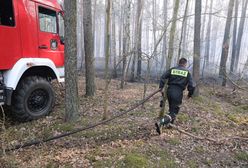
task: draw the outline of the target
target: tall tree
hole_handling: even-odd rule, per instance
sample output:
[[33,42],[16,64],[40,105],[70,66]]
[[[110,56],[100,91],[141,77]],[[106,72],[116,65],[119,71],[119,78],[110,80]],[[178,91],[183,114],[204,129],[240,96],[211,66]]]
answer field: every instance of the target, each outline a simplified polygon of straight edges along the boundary
[[106,18],[105,36],[106,34],[105,43],[105,88],[104,93],[105,91],[104,98],[104,111],[103,120],[107,119],[109,118],[108,103],[109,86],[110,80],[109,69],[110,51],[110,39],[111,17],[111,0],[107,0],[105,1],[106,9]]
[[78,93],[78,84],[77,65],[77,33],[76,35],[77,29],[77,1],[67,0],[65,0],[65,32],[65,121],[73,121],[77,119],[79,106]]
[[182,46],[183,38],[186,38],[182,36],[186,35],[185,33],[187,24],[186,20],[187,22],[187,17],[189,2],[189,0],[187,0],[186,3],[184,14],[183,19],[181,30],[181,34],[179,44],[178,57],[178,61],[181,56],[181,52],[182,48],[181,50]]
[[171,28],[170,33],[169,43],[169,47],[168,56],[166,62],[166,70],[168,70],[170,68],[172,59],[174,54],[174,43],[176,28],[177,18],[179,7],[179,0],[176,0],[175,3],[173,13]]
[[210,47],[210,39],[211,35],[212,21],[212,13],[211,15],[213,6],[213,0],[211,0],[210,3],[210,9],[209,14],[210,12],[209,17],[207,29],[206,36],[205,51],[204,59],[207,66],[209,65],[209,61]]
[[[200,33],[201,27],[201,9],[202,7],[201,0],[195,0],[195,15],[194,32],[194,49],[193,66],[193,77],[197,84],[199,81],[200,77],[200,63],[201,45],[201,31]],[[194,95],[194,96],[198,96],[199,94],[199,89],[198,84],[197,86]]]
[[128,53],[130,46],[129,48],[130,40],[130,16],[131,4],[130,0],[125,0],[124,9],[126,12],[125,19],[124,17],[124,22],[123,39],[123,43],[122,41],[123,49],[123,59],[122,57],[123,67],[122,72],[121,89],[125,88],[124,87],[124,86],[126,79],[127,65],[127,59]]
[[116,24],[115,19],[116,18],[115,15],[116,15],[114,9],[114,1],[112,1],[112,23],[111,21],[112,26],[112,30],[111,33],[112,31],[111,35],[112,33],[111,39],[112,37],[111,42],[111,53],[113,60],[113,78],[117,78],[117,65],[116,50],[116,27],[115,22]]
[[230,68],[230,72],[233,72],[234,70],[235,56],[236,50],[237,34],[237,28],[238,14],[239,0],[235,0],[235,7],[234,22],[233,30],[232,45],[232,54]]
[[141,43],[142,25],[142,16],[143,0],[138,0],[137,3],[136,14],[135,23],[134,42],[134,46],[135,50],[134,52],[132,65],[131,70],[131,79],[129,80],[134,81],[135,79],[135,67],[136,61],[138,58],[137,69],[137,74],[138,78],[140,78],[141,72]]
[[85,57],[86,83],[86,96],[94,96],[95,92],[95,74],[94,55],[94,49],[93,44],[94,44],[92,28],[92,13],[91,0],[83,0],[83,16],[84,34],[84,39],[85,53]]
[[201,55],[203,55],[204,47],[203,43],[204,44],[203,38],[204,40],[205,38],[204,36],[205,30],[206,25],[205,27],[206,19],[207,18],[205,14],[207,13],[208,5],[208,0],[205,0],[205,4],[204,9],[205,7],[203,18],[201,24],[202,24],[201,27],[201,40],[202,38],[201,43]]
[[229,50],[230,33],[231,24],[233,11],[234,3],[235,2],[234,0],[230,0],[229,2],[228,9],[227,20],[226,18],[225,32],[223,41],[221,57],[220,66],[219,74],[222,79],[223,79],[222,84],[222,86],[225,86],[226,84],[226,64],[228,56]]
[[[167,53],[167,39],[166,32],[163,37],[163,43],[162,50],[161,65],[160,71],[163,71],[165,62],[165,60]],[[168,12],[167,7],[168,0],[164,0],[163,3],[163,26],[166,27],[167,25],[167,10]]]
[[242,11],[241,17],[239,25],[239,28],[237,40],[237,44],[235,48],[236,48],[235,54],[236,56],[235,55],[235,60],[234,69],[238,70],[238,67],[240,55],[241,44],[243,35],[244,26],[246,15],[247,8],[248,2],[248,0],[244,0],[244,5]]
[[[179,0],[176,0],[174,6],[172,21],[171,29],[170,32],[169,45],[168,56],[166,62],[166,70],[168,70],[170,68],[172,59],[174,54],[174,43],[176,28],[177,17],[179,8]],[[159,114],[159,116],[160,118],[164,116],[165,110],[165,103],[164,103]],[[165,85],[164,90],[164,94],[163,101],[165,102],[167,98],[166,93],[167,88]]]
[[137,66],[137,76],[140,81],[141,77],[142,61],[141,41],[142,35],[142,14],[143,4],[143,0],[138,0],[137,8],[136,19],[135,36],[136,34],[135,43],[135,54],[138,59]]

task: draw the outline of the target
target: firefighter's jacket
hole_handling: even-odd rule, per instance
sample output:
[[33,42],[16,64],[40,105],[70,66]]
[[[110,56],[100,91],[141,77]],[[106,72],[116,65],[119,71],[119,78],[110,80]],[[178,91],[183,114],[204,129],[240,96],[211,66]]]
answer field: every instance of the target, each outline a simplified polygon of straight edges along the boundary
[[187,86],[187,89],[189,92],[188,96],[192,96],[192,95],[194,91],[194,84],[190,73],[189,70],[188,70],[182,66],[178,65],[180,66],[174,67],[165,72],[161,77],[160,84],[159,83],[159,88],[161,89],[164,87],[165,83],[165,82],[168,78],[168,86],[171,87],[176,86],[181,89],[182,89],[183,92]]

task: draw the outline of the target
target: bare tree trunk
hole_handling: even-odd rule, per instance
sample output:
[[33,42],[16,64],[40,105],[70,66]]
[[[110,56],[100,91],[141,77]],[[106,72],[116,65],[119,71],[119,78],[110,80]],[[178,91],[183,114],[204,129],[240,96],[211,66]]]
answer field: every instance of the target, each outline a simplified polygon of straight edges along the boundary
[[109,118],[108,103],[109,96],[108,98],[109,92],[109,85],[110,81],[109,68],[110,50],[110,30],[111,26],[110,22],[111,18],[111,0],[107,0],[105,1],[106,5],[106,25],[105,32],[106,30],[105,47],[105,88],[104,93],[105,91],[104,98],[104,109],[103,120],[105,120]]
[[233,30],[232,49],[232,54],[230,68],[230,72],[234,72],[234,66],[235,60],[236,50],[237,34],[237,25],[238,17],[237,19],[238,15],[239,1],[240,0],[235,0],[235,7],[234,22]]
[[[154,59],[158,58],[157,57],[157,45],[156,47],[157,39],[157,35],[156,37],[157,29],[157,1],[155,0],[151,1],[153,2],[152,9],[152,18],[153,34],[153,45],[154,49],[153,54]],[[156,60],[155,65],[155,69],[157,73],[158,62]]]
[[83,72],[83,66],[85,57],[84,52],[84,46],[83,48],[84,44],[83,39],[84,39],[83,30],[83,23],[81,18],[83,17],[82,12],[82,6],[83,0],[77,0],[78,5],[77,10],[77,66],[78,70]]
[[183,38],[186,38],[182,36],[185,35],[186,28],[187,24],[186,23],[188,10],[189,0],[187,0],[186,3],[184,14],[182,25],[181,30],[181,35],[179,43],[178,57],[178,61],[180,59],[181,55],[181,50]]
[[170,33],[169,46],[168,56],[166,62],[166,70],[168,70],[170,68],[172,59],[174,54],[174,43],[176,28],[177,17],[179,8],[179,0],[176,0],[175,3],[174,9],[173,13],[172,22]]
[[234,70],[235,68],[238,72],[239,64],[240,52],[242,39],[244,27],[245,20],[246,16],[246,12],[247,8],[248,0],[244,0],[244,7],[243,7],[240,21],[238,35],[237,40],[237,44],[235,48],[236,48],[235,54],[236,56],[235,55],[235,59]]
[[77,1],[65,0],[65,53],[65,121],[73,121],[77,119],[79,106],[78,93],[78,86],[77,59],[77,34],[76,36],[77,28]]
[[126,16],[124,20],[124,24],[123,41],[123,67],[122,72],[121,89],[125,88],[124,87],[124,86],[126,79],[126,74],[127,70],[126,72],[127,64],[127,58],[129,49],[130,37],[130,14],[131,4],[130,0],[125,0],[125,5],[124,9],[125,9],[127,13],[126,12]]
[[[174,51],[174,43],[176,28],[177,17],[179,8],[179,0],[176,0],[175,3],[174,9],[173,13],[172,22],[170,33],[169,46],[168,56],[166,62],[166,70],[170,69],[171,63],[173,57]],[[165,110],[165,103],[164,104],[163,107],[162,107],[160,112],[159,115],[160,118],[164,116]],[[167,102],[166,101],[167,97],[166,95],[167,85],[165,85],[164,90],[164,96],[163,98],[164,102]]]
[[94,55],[94,48],[93,46],[94,44],[92,28],[92,12],[91,0],[83,0],[83,14],[84,32],[84,36],[85,54],[85,65],[86,75],[85,73],[86,79],[86,96],[94,96],[95,92],[95,74]]
[[137,3],[136,14],[135,22],[134,42],[134,46],[135,50],[134,52],[132,64],[131,71],[131,75],[130,80],[133,81],[135,80],[135,70],[137,58],[138,58],[137,71],[137,75],[139,79],[139,75],[141,75],[141,67],[138,66],[141,66],[141,42],[142,24],[142,17],[143,0],[138,0]]
[[122,59],[122,40],[123,26],[123,12],[122,1],[120,1],[120,6],[119,21],[119,47],[118,45],[119,49],[119,56],[118,61],[119,63]]
[[96,38],[96,16],[97,8],[96,10],[97,6],[97,0],[94,0],[94,5],[93,3],[94,8],[92,9],[94,9],[93,14],[93,23],[92,28],[94,43],[93,41],[94,46],[93,44],[94,49],[92,50],[95,52],[93,52],[95,55],[97,50],[96,45],[97,47],[96,43],[97,39]]
[[142,62],[142,50],[141,46],[142,30],[142,16],[143,4],[143,0],[138,0],[137,10],[136,17],[137,21],[136,19],[136,29],[135,33],[136,35],[135,42],[136,40],[135,45],[135,54],[138,59],[137,66],[137,76],[139,81],[141,78]]
[[[162,72],[164,70],[165,60],[167,53],[167,39],[166,34],[164,34],[163,39],[163,46],[162,50],[161,65],[160,72]],[[167,25],[167,6],[168,0],[164,0],[163,3],[163,23],[164,21],[163,26],[166,27]]]
[[218,35],[219,25],[215,22],[213,25],[213,31],[214,29],[213,36],[214,37],[211,47],[212,45],[211,52],[212,60],[214,64],[216,64],[216,60],[215,57],[216,59],[216,54],[217,40]]
[[222,79],[223,79],[222,84],[222,86],[226,86],[226,64],[228,56],[229,48],[230,32],[232,17],[234,4],[234,0],[230,0],[229,2],[228,11],[228,15],[226,21],[225,32],[223,41],[222,50],[220,66],[219,74]]
[[113,78],[117,78],[117,65],[116,50],[116,30],[115,19],[115,15],[116,15],[114,11],[114,2],[112,2],[112,38],[111,42],[112,40],[111,47],[111,54],[113,58]]
[[246,62],[243,68],[241,75],[241,79],[242,79],[244,74],[247,72],[248,66],[248,55],[246,61]]
[[[204,42],[203,39],[205,39],[204,35],[205,31],[205,27],[206,19],[207,18],[206,15],[203,15],[203,19],[201,25],[202,23],[201,30],[201,40],[202,38],[201,45],[201,55],[203,55],[204,50],[204,46],[203,48],[204,44],[203,46]],[[205,0],[205,9],[204,13],[207,13],[208,0]]]
[[[194,80],[198,83],[200,78],[200,63],[201,45],[201,31],[200,33],[201,27],[201,10],[202,6],[201,4],[201,0],[195,0],[195,15],[194,32],[194,50],[193,67],[193,76]],[[194,95],[195,96],[199,96],[199,88],[197,84],[197,86]]]
[[207,28],[206,37],[205,50],[204,59],[204,63],[207,69],[208,69],[209,61],[210,45],[211,30],[212,26],[212,13],[211,15],[213,6],[213,0],[211,0],[210,4],[209,19]]

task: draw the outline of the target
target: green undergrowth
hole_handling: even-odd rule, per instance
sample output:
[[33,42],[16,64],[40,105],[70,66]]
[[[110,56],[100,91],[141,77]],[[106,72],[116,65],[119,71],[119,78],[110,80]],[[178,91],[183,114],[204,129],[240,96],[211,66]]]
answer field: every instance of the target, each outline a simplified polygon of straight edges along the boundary
[[[133,168],[151,168],[164,167],[173,168],[177,167],[177,165],[173,156],[166,149],[158,147],[159,146],[154,145],[146,146],[141,142],[136,142],[126,147],[119,147],[109,150],[106,151],[99,148],[96,149],[87,155],[87,157],[90,161],[91,162],[93,167],[115,167],[120,168],[124,167]],[[109,157],[104,157],[107,156]]]
[[235,158],[240,161],[243,161],[248,163],[248,152],[246,151],[240,151],[242,152],[238,152],[235,154]]

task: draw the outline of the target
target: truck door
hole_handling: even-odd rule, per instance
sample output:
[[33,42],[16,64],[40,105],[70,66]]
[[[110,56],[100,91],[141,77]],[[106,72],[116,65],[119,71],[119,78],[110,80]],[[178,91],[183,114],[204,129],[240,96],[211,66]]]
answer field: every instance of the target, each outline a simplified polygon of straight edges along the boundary
[[56,66],[60,67],[64,66],[64,47],[60,39],[58,30],[58,12],[55,10],[39,5],[37,5],[38,11],[38,16],[39,24],[38,29],[39,27],[38,34],[38,43],[39,57],[44,58],[48,58],[53,61]]

